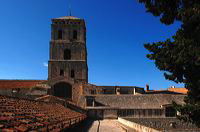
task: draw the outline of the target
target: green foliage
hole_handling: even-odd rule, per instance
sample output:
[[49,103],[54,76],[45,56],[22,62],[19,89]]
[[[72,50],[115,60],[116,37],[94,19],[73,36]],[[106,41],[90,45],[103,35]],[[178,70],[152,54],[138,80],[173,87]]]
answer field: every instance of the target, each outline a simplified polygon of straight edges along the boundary
[[155,61],[156,67],[160,70],[165,71],[164,75],[166,79],[171,80],[177,83],[184,83],[186,88],[189,90],[188,95],[185,99],[186,104],[182,106],[177,104],[175,105],[177,109],[181,114],[180,119],[194,123],[200,127],[200,118],[198,118],[200,115],[200,0],[139,0],[140,3],[144,3],[145,7],[146,7],[146,11],[151,13],[155,16],[160,16],[160,22],[167,25],[171,24],[175,21],[181,21],[181,27],[179,28],[174,36],[172,36],[172,39],[167,39],[166,41],[151,43],[153,44],[145,44],[144,47],[151,53],[147,55],[147,59],[148,58]]
[[196,126],[200,127],[200,119],[199,121],[200,113],[200,105],[198,105],[187,103],[186,104],[182,106],[183,105],[179,105],[174,102],[173,105],[177,111],[180,111],[178,112],[182,114],[177,116],[178,118],[178,119],[182,120],[186,122],[190,122],[191,123],[196,124]]

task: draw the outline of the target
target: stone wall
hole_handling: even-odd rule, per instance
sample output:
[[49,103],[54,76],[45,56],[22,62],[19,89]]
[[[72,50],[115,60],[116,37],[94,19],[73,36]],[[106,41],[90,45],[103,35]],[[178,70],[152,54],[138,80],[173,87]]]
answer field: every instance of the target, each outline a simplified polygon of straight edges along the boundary
[[120,118],[118,118],[118,121],[123,124],[127,126],[136,130],[136,131],[143,132],[161,132],[161,131],[148,127],[142,125],[137,123],[133,122]]
[[181,121],[176,118],[122,118],[124,119],[130,122],[131,122],[142,125],[143,126],[144,126],[158,130],[163,131],[174,131],[172,132],[180,131],[184,131],[191,132],[189,131],[195,132],[200,131],[199,127],[198,129],[195,125],[189,123],[185,123]]
[[[70,98],[74,103],[78,103],[77,102],[83,92],[84,85],[88,82],[88,71],[87,60],[86,37],[86,30],[85,23],[83,19],[68,17],[63,17],[59,18],[56,18],[52,19],[51,37],[50,44],[50,54],[48,68],[48,82],[50,83],[51,89],[49,93],[56,96],[61,96],[65,98]],[[64,87],[58,87],[61,85],[55,85],[63,82],[67,84],[68,84],[68,88],[66,84],[65,90],[61,89]],[[63,93],[69,93],[68,95],[66,94],[60,94],[61,92],[59,91],[63,91]]]
[[[63,76],[69,80],[75,80],[79,79],[84,80],[87,82],[88,73],[87,63],[87,59],[86,38],[86,29],[84,19],[59,18],[56,18],[52,20],[52,31],[50,45],[50,55],[49,59],[48,76],[48,80],[51,80],[58,77]],[[73,38],[74,31],[76,31],[76,38]],[[72,71],[74,71],[74,75],[72,77]],[[60,37],[58,37],[59,35],[60,33]]]
[[[116,119],[119,117],[128,118],[126,117],[137,118],[163,118],[165,117],[165,113],[164,109],[125,109],[117,108],[101,107],[86,107],[87,110],[88,108],[88,116],[92,118],[101,119],[105,119],[109,118]],[[148,114],[149,111],[151,111],[152,112]]]
[[80,97],[83,93],[84,83],[82,82],[76,81],[74,85],[73,84],[72,97],[72,101],[77,104],[78,104],[78,99],[79,101]]
[[101,108],[103,109],[86,109],[89,111],[87,113],[88,117],[95,119],[117,119],[118,118],[117,111],[118,113],[117,109]]
[[20,88],[12,89],[4,88],[6,89],[1,88],[0,91],[0,95],[14,96],[17,95],[26,95],[31,93],[31,89],[27,88]]
[[[147,95],[145,94],[141,95],[90,95],[94,97],[94,101],[100,104],[103,104],[104,106],[108,106],[112,108],[116,108],[116,107],[120,108],[124,109],[122,108],[128,109],[126,108],[133,109],[162,109],[162,106],[166,104],[172,104],[172,101],[174,101],[179,104],[183,104],[184,102],[184,95],[177,95],[161,94],[157,95],[157,94],[152,95],[150,94]],[[86,98],[88,97],[86,96],[85,96]]]
[[89,95],[114,95],[127,94],[131,95],[131,94],[135,95],[133,94],[143,94],[144,92],[144,88],[137,87],[135,86],[97,86],[92,84],[88,84],[87,89],[88,90],[87,93]]
[[[63,78],[64,77],[71,81],[79,79],[85,80],[87,83],[87,63],[84,61],[66,61],[68,62],[64,61],[49,61],[49,67],[50,65],[49,74],[49,79],[53,79],[59,77],[61,77],[63,76],[60,76],[60,71],[61,69],[65,71],[64,72]],[[72,79],[71,75],[71,71],[74,70],[74,76]]]

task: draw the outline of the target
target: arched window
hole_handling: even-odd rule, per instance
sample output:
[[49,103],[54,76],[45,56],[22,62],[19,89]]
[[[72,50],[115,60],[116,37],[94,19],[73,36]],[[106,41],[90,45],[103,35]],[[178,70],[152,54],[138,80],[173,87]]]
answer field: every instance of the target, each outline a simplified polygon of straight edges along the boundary
[[73,39],[75,39],[76,41],[77,37],[77,31],[75,29],[73,32]]
[[75,73],[74,70],[71,70],[71,78],[74,78],[75,77]]
[[64,52],[64,60],[70,60],[71,58],[71,51],[69,49],[65,49]]
[[54,90],[54,94],[52,95],[59,97],[70,99],[72,98],[72,86],[69,84],[64,82],[60,82],[58,83],[53,86]]
[[60,76],[64,76],[64,70],[62,68],[60,71]]
[[61,29],[59,30],[58,31],[58,39],[62,39],[62,33],[63,33]]

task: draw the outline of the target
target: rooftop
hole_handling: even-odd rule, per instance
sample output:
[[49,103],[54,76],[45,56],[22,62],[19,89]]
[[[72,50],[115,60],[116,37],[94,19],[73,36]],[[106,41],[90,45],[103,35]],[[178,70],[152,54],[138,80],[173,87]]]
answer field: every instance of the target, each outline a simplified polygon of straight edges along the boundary
[[73,20],[77,20],[81,19],[74,16],[62,16],[64,17],[54,18],[57,19],[65,19],[70,20],[68,19]]
[[1,88],[3,89],[8,88],[6,89],[19,88],[31,88],[35,86],[40,83],[47,82],[47,80],[0,80],[0,90]]
[[172,104],[172,101],[174,101],[178,104],[184,104],[184,99],[185,95],[169,94],[145,94],[141,95],[102,95],[94,96],[96,102],[104,105],[108,107],[118,108],[122,108],[139,109],[162,109],[160,108],[164,105]]
[[28,100],[17,98],[10,97],[6,96],[0,96],[0,130],[5,131],[11,130],[14,131],[30,131],[34,130],[39,131],[60,131],[65,128],[67,128],[74,124],[78,123],[86,118],[86,115],[74,111],[61,105],[62,104],[44,102],[38,101]]
[[169,88],[166,90],[170,91],[184,94],[187,94],[188,90],[189,89],[183,88]]

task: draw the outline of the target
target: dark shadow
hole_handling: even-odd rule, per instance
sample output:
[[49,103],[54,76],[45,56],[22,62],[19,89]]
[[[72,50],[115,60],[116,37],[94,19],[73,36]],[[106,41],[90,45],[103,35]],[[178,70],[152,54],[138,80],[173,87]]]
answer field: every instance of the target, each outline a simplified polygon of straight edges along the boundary
[[72,95],[72,86],[69,84],[64,82],[60,82],[58,83],[53,86],[54,90],[54,96],[57,96],[58,97],[71,99]]
[[99,122],[97,132],[99,132],[100,124],[100,120],[98,120],[98,124]]
[[95,105],[96,107],[101,106],[107,106],[99,102],[95,101]]
[[71,50],[67,49],[65,49],[64,52],[64,60],[70,60],[71,58]]
[[76,125],[71,127],[64,130],[62,131],[65,132],[88,132],[88,131],[91,127],[93,123],[95,120],[89,119],[87,119],[85,120],[80,123]]

